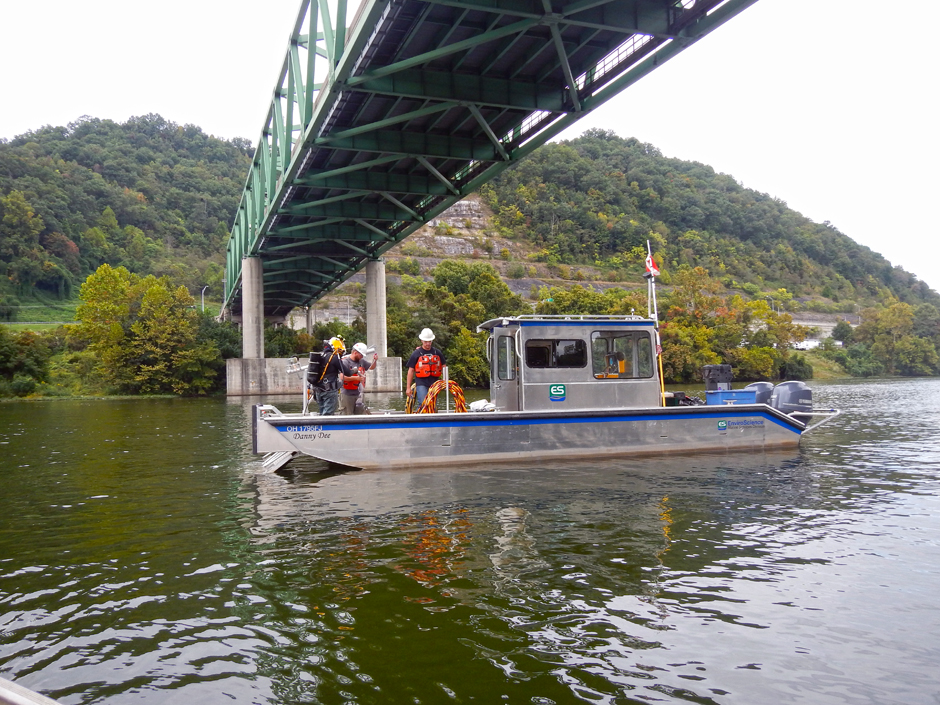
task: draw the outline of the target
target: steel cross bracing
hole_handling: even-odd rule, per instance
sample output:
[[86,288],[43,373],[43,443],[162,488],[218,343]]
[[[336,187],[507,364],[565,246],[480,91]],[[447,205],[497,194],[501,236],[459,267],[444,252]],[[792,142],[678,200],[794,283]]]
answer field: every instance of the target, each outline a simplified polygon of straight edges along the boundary
[[227,253],[225,301],[235,312],[241,309],[241,261],[246,256],[262,257],[265,316],[280,316],[325,294],[453,204],[643,76],[757,0],[365,0],[348,26],[346,0],[303,0],[234,223]]

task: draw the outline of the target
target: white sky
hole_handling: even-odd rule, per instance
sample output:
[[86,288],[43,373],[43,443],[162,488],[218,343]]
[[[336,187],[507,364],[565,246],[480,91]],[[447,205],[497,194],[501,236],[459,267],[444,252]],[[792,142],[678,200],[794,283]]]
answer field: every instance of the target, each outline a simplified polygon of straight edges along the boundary
[[[825,221],[940,290],[940,227],[934,212],[940,178],[940,139],[937,115],[940,57],[928,35],[913,35],[910,30],[940,25],[940,4],[933,0],[909,0],[896,8],[871,0],[762,0],[577,124],[565,137],[574,137],[588,127],[601,127],[654,144],[667,156],[703,162],[756,190],[771,194],[817,222]],[[43,2],[5,2],[0,12],[0,137],[7,138],[47,125],[64,125],[84,115],[123,121],[132,116],[155,112],[178,124],[192,123],[219,137],[257,140],[298,8],[299,0],[165,0],[158,4],[108,0],[47,0]]]

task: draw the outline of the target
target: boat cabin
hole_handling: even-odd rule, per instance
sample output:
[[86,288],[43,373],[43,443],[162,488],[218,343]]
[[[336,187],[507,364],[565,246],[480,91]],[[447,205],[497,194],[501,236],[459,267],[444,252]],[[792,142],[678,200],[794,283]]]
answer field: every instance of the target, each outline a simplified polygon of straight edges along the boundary
[[533,411],[620,408],[645,408],[662,406],[661,387],[655,351],[656,339],[655,320],[635,316],[554,316],[523,315],[489,320],[479,326],[477,331],[488,330],[487,355],[490,366],[490,400],[500,411]]

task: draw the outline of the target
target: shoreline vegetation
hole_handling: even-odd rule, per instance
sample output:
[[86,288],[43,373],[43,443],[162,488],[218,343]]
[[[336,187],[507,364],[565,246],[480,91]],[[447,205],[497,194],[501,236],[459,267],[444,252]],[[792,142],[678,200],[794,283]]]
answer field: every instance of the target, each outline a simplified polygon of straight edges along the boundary
[[[666,384],[700,384],[704,364],[731,363],[737,381],[940,375],[940,294],[827,223],[818,224],[706,165],[663,157],[654,146],[593,129],[577,139],[545,145],[387,253],[388,354],[407,358],[422,328],[432,328],[449,359],[452,378],[466,388],[481,388],[489,382],[484,337],[474,331],[487,318],[526,313],[623,315],[647,310],[643,265],[649,247],[660,271],[659,303]],[[223,392],[225,359],[241,356],[241,334],[235,325],[216,320],[218,303],[204,311],[206,294],[216,302],[221,294],[225,245],[252,149],[247,140],[218,140],[192,125],[181,126],[152,114],[121,123],[85,117],[65,127],[46,127],[0,143],[0,398],[94,398],[159,395],[211,395]],[[318,321],[311,334],[282,325],[265,330],[265,357],[305,355],[333,335],[364,341],[365,289],[355,277],[314,307]],[[810,321],[828,317],[826,327],[795,323],[800,314]],[[820,343],[813,351],[793,349],[808,338]]]
[[[99,394],[86,393],[80,394],[55,394],[47,395],[34,393],[26,396],[0,396],[0,403],[29,402],[52,402],[60,400],[75,401],[117,401],[131,399],[152,399],[156,400],[181,399],[180,395],[170,393],[158,394],[134,394],[130,393],[120,394],[113,393]],[[804,356],[813,369],[813,379],[821,381],[829,381],[854,378],[839,365],[814,352],[806,352]],[[704,389],[704,382],[695,382],[688,385],[667,383],[667,390],[671,387],[695,390]],[[201,396],[203,398],[225,398],[225,389],[219,389]],[[751,381],[734,380],[733,388],[743,387]],[[900,379],[900,375],[881,377],[885,379]],[[488,387],[468,387],[468,389],[488,390]]]
[[[91,398],[134,396],[199,396],[223,393],[224,359],[240,355],[240,330],[233,324],[217,320],[214,313],[195,309],[193,296],[166,277],[141,276],[104,264],[83,283],[75,322],[47,332],[11,331],[0,324],[0,397]],[[792,346],[805,340],[810,329],[792,323],[792,315],[761,299],[748,301],[738,293],[729,294],[703,269],[684,266],[673,275],[671,287],[661,292],[663,363],[666,384],[701,384],[700,370],[705,364],[732,363],[737,381],[887,376],[921,376],[934,372],[937,361],[931,342],[914,337],[914,308],[899,302],[884,310],[865,310],[863,323],[854,329],[843,320],[814,351],[795,351]],[[473,332],[483,320],[523,313],[624,315],[646,310],[646,291],[615,288],[599,292],[579,284],[566,288],[541,289],[534,304],[513,293],[489,263],[451,260],[435,266],[430,282],[413,276],[389,288],[388,332],[390,353],[410,351],[420,326],[433,328],[448,355],[452,379],[465,388],[486,388],[490,372],[485,356],[485,335]],[[349,340],[365,339],[365,323],[359,316],[350,325],[335,319],[317,325],[312,335],[284,326],[265,329],[265,357],[276,358],[303,355],[320,347],[319,341],[338,334]]]

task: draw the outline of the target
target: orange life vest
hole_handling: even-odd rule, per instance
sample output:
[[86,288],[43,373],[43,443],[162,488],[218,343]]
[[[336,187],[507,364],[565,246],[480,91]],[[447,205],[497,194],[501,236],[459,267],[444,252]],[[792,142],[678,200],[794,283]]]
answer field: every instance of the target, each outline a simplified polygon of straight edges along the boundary
[[432,377],[439,377],[442,371],[441,358],[435,354],[424,354],[419,357],[414,368],[416,377],[421,378]]
[[349,391],[358,390],[360,383],[360,378],[358,375],[354,376],[350,375],[346,375],[344,378],[343,385],[344,389]]

